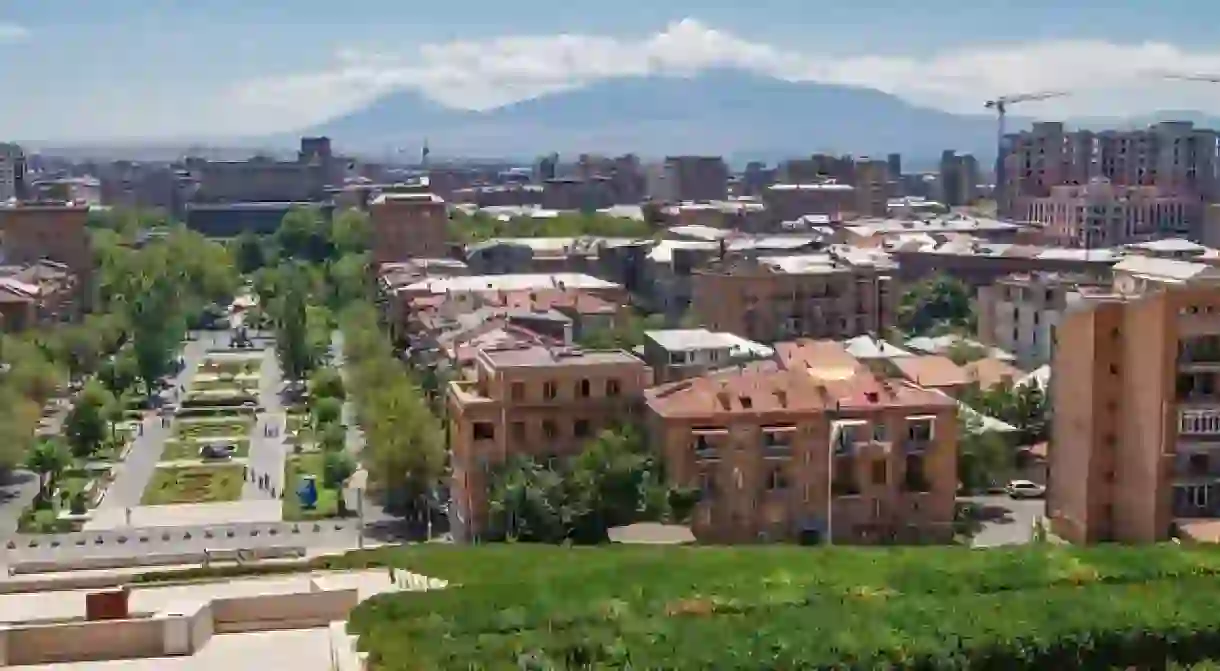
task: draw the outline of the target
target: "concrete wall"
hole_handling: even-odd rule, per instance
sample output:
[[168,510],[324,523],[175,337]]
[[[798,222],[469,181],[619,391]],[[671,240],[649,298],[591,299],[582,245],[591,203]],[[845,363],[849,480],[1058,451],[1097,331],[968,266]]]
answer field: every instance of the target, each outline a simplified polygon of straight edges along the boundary
[[359,601],[359,595],[356,589],[314,591],[303,593],[264,595],[218,599],[211,602],[215,633],[227,633],[305,628],[328,626],[331,621],[344,618]]
[[66,571],[137,567],[169,566],[195,564],[202,564],[206,561],[236,561],[239,552],[244,552],[243,558],[265,559],[276,558],[295,558],[305,556],[305,548],[298,546],[279,546],[244,549],[233,549],[170,553],[155,553],[131,556],[90,556],[34,561],[18,561],[9,566],[11,573],[15,575]]
[[40,664],[62,662],[152,657],[164,655],[164,621],[157,619],[137,619],[16,626],[5,630],[7,658],[3,661],[7,665]]
[[330,671],[368,671],[367,654],[357,651],[358,637],[349,635],[346,630],[346,621],[336,621],[329,624],[329,631],[331,658]]

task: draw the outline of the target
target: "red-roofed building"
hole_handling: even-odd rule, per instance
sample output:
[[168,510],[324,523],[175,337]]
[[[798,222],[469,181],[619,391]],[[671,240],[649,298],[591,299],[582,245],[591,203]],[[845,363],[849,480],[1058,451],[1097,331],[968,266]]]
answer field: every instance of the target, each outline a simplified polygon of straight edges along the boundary
[[903,381],[879,377],[851,357],[836,342],[806,341],[776,345],[782,369],[707,376],[655,387],[646,394],[652,440],[665,458],[667,475],[673,484],[700,488],[703,496],[694,513],[693,528],[699,540],[718,542],[794,539],[815,543],[829,534],[838,542],[940,541],[951,539],[957,481],[958,406],[950,396]]

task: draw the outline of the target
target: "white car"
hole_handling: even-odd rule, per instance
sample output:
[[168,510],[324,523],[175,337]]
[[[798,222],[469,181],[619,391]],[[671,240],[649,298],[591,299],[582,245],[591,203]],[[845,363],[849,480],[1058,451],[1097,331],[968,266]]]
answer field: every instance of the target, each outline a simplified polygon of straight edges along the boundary
[[1008,483],[1005,488],[1006,493],[1013,499],[1040,498],[1045,495],[1046,487],[1028,480],[1013,480]]

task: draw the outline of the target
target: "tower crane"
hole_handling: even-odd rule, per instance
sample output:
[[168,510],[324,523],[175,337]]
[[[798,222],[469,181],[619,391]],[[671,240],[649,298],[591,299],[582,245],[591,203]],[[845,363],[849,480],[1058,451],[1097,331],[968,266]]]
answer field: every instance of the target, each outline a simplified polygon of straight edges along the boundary
[[1047,91],[1034,93],[1005,95],[985,102],[985,108],[995,110],[997,114],[997,151],[995,167],[995,188],[997,192],[997,204],[999,204],[1005,179],[1005,151],[1004,140],[1006,132],[1006,114],[1009,106],[1017,103],[1038,101],[1067,96],[1069,92],[1059,91]]

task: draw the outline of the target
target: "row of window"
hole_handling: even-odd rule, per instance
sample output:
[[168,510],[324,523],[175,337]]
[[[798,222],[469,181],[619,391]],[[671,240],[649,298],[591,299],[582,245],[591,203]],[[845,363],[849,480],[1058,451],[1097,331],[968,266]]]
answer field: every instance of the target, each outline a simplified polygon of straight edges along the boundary
[[[496,435],[495,424],[491,422],[475,422],[472,427],[473,438],[477,441],[494,440]],[[587,438],[592,436],[593,431],[591,422],[586,419],[577,419],[572,422],[571,436],[578,438]],[[545,439],[553,440],[561,438],[559,422],[552,420],[542,420],[540,424],[542,434]],[[509,435],[515,441],[520,442],[526,440],[528,434],[526,422],[520,421],[513,421],[508,424]]]
[[[593,396],[593,382],[588,379],[582,379],[573,383],[573,396],[577,398],[589,398]],[[602,388],[604,397],[616,397],[622,395],[622,385],[619,379],[611,378],[604,381]],[[542,396],[544,400],[554,400],[558,398],[560,386],[558,381],[543,381],[542,388]],[[527,396],[526,382],[512,382],[510,386],[510,398],[514,401],[524,401]]]
[[[832,490],[835,496],[852,496],[860,493],[855,460],[851,458],[836,459]],[[932,486],[926,475],[924,457],[920,455],[908,455],[905,460],[901,486],[905,492],[929,492]],[[791,479],[786,467],[776,466],[768,470],[762,484],[763,492],[787,492],[791,486]],[[873,486],[884,487],[890,485],[892,476],[890,464],[886,459],[876,459],[869,464],[869,481]],[[699,476],[699,487],[704,499],[714,499],[722,489],[716,471],[702,471]],[[732,489],[740,490],[744,488],[741,475],[738,471]],[[810,485],[803,487],[805,502],[809,501]]]

